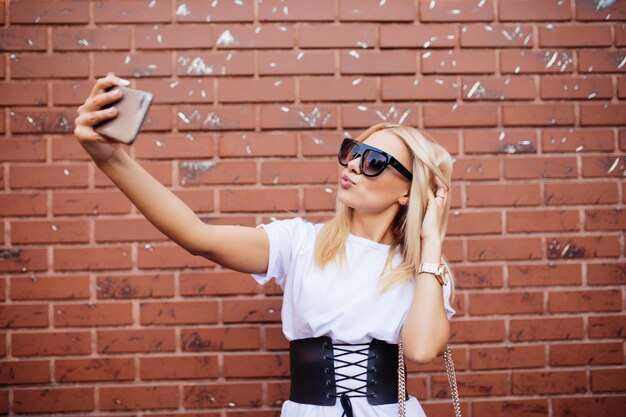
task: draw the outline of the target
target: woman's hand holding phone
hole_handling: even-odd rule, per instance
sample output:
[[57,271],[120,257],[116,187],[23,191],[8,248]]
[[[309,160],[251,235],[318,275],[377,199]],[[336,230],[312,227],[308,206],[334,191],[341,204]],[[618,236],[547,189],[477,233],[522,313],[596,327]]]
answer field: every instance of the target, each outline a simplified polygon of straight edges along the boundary
[[113,106],[103,110],[102,106],[119,101],[124,94],[118,89],[106,90],[117,85],[126,86],[130,84],[130,81],[117,77],[111,72],[104,77],[97,79],[95,84],[90,94],[85,101],[77,110],[78,115],[75,120],[75,125],[74,134],[81,145],[96,163],[102,163],[107,161],[120,147],[120,143],[109,139],[99,134],[94,130],[94,126],[104,121],[115,118],[118,110]]

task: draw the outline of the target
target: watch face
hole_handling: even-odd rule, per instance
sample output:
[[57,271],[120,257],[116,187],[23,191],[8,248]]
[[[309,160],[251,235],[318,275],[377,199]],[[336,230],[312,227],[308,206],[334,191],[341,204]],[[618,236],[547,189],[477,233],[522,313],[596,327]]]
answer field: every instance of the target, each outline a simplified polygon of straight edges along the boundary
[[448,268],[444,265],[442,264],[441,272],[441,276],[443,280],[444,284],[448,284],[449,280],[449,272]]

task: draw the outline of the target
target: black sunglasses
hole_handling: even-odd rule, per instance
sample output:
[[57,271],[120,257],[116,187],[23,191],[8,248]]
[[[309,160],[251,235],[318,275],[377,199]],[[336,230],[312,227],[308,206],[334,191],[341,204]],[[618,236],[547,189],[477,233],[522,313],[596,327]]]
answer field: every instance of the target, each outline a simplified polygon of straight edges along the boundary
[[342,143],[338,155],[338,161],[343,166],[347,166],[349,161],[361,156],[360,165],[360,170],[362,174],[368,177],[375,177],[381,174],[389,164],[410,181],[412,181],[412,174],[398,161],[394,157],[379,149],[365,144],[349,138],[345,138]]

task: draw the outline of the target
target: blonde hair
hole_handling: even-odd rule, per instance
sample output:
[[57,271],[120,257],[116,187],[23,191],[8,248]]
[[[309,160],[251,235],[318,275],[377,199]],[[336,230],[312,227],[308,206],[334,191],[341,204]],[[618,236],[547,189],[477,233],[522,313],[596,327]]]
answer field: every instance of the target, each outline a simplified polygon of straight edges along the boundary
[[[444,200],[443,219],[440,234],[445,236],[450,205],[450,188],[453,162],[450,154],[427,133],[409,126],[384,122],[373,125],[355,139],[360,142],[364,141],[372,134],[383,129],[395,135],[403,141],[411,151],[413,180],[410,188],[408,204],[401,207],[391,225],[393,237],[388,256],[381,275],[381,293],[396,283],[407,282],[416,278],[421,259],[421,227],[428,202],[427,187],[436,192],[435,176],[439,178],[448,190],[448,197]],[[354,209],[349,207],[337,200],[335,216],[322,227],[317,237],[315,247],[315,262],[322,269],[331,262],[338,262],[340,266],[345,263],[346,249],[346,240],[350,232],[350,225]],[[391,264],[395,253],[399,247],[402,261],[392,269]],[[454,297],[455,282],[451,273],[451,298]],[[447,260],[442,255],[442,260],[447,264]]]

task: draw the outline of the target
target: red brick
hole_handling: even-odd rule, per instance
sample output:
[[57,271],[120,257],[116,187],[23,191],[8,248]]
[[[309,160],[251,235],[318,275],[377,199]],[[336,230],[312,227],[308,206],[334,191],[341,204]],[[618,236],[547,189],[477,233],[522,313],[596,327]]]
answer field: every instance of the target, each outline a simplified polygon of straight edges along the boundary
[[53,309],[54,311],[54,323],[55,327],[87,327],[133,325],[132,310],[132,305],[129,303],[94,303],[92,304],[56,304]]
[[615,150],[615,142],[613,130],[598,128],[582,129],[547,129],[542,132],[542,150],[545,152],[578,152],[595,151],[606,152]]
[[292,25],[287,26],[277,24],[259,25],[251,26],[253,25],[238,26],[230,24],[217,26],[215,30],[217,40],[216,44],[219,49],[244,49],[255,48],[259,49],[268,48],[283,48],[290,49],[294,47],[295,30]]
[[612,80],[607,77],[603,78],[597,77],[589,78],[584,76],[580,78],[574,77],[563,77],[551,76],[541,78],[540,93],[542,99],[584,99],[588,100],[609,99],[613,96],[613,89]]
[[491,348],[483,347],[471,350],[471,368],[474,370],[500,369],[545,367],[545,347],[541,345],[530,345],[528,346],[517,346],[495,347]]
[[533,210],[531,211],[507,211],[506,216],[507,232],[514,233],[530,232],[553,231],[576,231],[580,230],[579,212],[576,210]]
[[50,383],[49,361],[36,361],[16,362],[4,362],[0,363],[0,384],[5,385],[14,386],[22,384]]
[[[566,344],[550,344],[550,366],[598,365],[603,364],[622,364],[624,355],[622,343],[570,343]],[[593,370],[592,372],[592,384],[593,382]]]
[[89,239],[88,224],[83,221],[61,220],[54,220],[52,221],[15,221],[11,222],[11,241],[15,244],[50,243],[62,242],[67,243],[87,243]]
[[303,78],[299,79],[300,97],[302,101],[342,101],[375,100],[378,88],[377,89],[376,80],[372,77],[362,77],[354,76],[345,78],[325,77]]
[[86,28],[53,28],[52,33],[52,46],[53,50],[62,51],[117,50],[129,50],[131,45],[130,41],[131,33],[129,28],[119,27],[90,29]]
[[18,390],[13,390],[13,411],[20,413],[33,413],[87,411],[93,411],[95,407],[94,398],[94,387],[89,387],[55,388],[46,387]]
[[255,70],[254,52],[250,51],[220,51],[218,52],[200,52],[191,54],[185,53],[179,53],[176,63],[176,75],[183,76],[197,76],[204,77],[207,75],[217,76],[224,75],[253,75]]
[[[342,21],[412,21],[416,19],[416,11],[413,0],[398,0],[391,2],[381,2],[377,0],[343,0],[339,2],[339,19]],[[329,6],[332,11],[332,6]]]
[[31,249],[19,248],[8,248],[6,249],[0,249],[0,254],[3,260],[0,264],[0,271],[5,272],[10,271],[15,272],[19,271],[23,272],[32,271],[42,271],[48,269],[47,252],[47,248],[35,248]]
[[582,158],[582,173],[583,177],[616,177],[621,178],[625,175],[626,169],[626,158],[622,156],[608,155],[606,156],[590,156]]
[[335,59],[333,51],[258,51],[258,71],[259,75],[291,75],[314,74],[333,74],[335,70]]
[[493,293],[469,294],[470,306],[469,311],[471,315],[500,314],[522,314],[543,313],[543,293],[539,292],[509,292],[507,293]]
[[64,110],[51,110],[39,108],[40,109],[25,110],[17,109],[9,113],[12,133],[26,133],[39,134],[48,132],[51,133],[67,133],[73,131],[74,127],[73,121],[76,115],[76,111]]
[[489,234],[500,234],[502,231],[502,219],[500,213],[496,212],[460,212],[454,211],[448,219],[447,235],[472,235],[476,234],[480,235]]
[[168,386],[158,385],[160,386],[151,386],[99,387],[100,401],[100,407],[103,411],[122,410],[166,409],[173,409],[178,407],[178,387],[174,385]]
[[86,78],[89,74],[89,59],[88,54],[64,53],[48,55],[40,54],[27,55],[21,54],[10,60],[10,66],[12,77],[16,79],[45,78],[43,79],[56,78],[75,78],[82,77]]
[[254,18],[254,4],[246,2],[209,2],[202,0],[187,0],[183,2],[176,1],[176,12],[174,17],[177,22],[201,22],[206,24],[208,22],[252,22]]
[[213,272],[191,273],[181,274],[180,279],[180,291],[182,296],[219,295],[250,294],[258,293],[259,288],[259,284],[247,274],[225,271],[215,271]]
[[11,340],[12,354],[15,356],[50,356],[73,355],[88,355],[91,351],[90,332],[80,332],[64,331],[62,332],[30,333],[21,332],[11,334]]
[[589,338],[617,338],[622,339],[626,331],[626,316],[614,315],[608,316],[589,316]]
[[585,230],[613,230],[622,231],[626,229],[626,212],[620,208],[608,209],[585,210]]
[[587,388],[587,379],[584,371],[552,371],[548,372],[521,372],[513,373],[512,388],[513,395],[552,394],[557,394],[586,392]]
[[136,330],[99,330],[96,332],[97,342],[97,352],[102,353],[121,353],[144,352],[162,352],[167,351],[171,352],[175,351],[175,329],[144,329]]
[[140,378],[143,380],[164,380],[195,379],[215,378],[219,377],[217,355],[204,355],[200,356],[194,355],[195,356],[175,357],[148,357],[140,358]]
[[532,100],[536,95],[536,88],[534,79],[527,77],[517,76],[513,78],[507,77],[503,79],[483,76],[484,77],[463,77],[462,81],[463,99],[472,101],[477,100],[485,101],[490,100]]
[[409,76],[382,77],[381,94],[382,100],[454,100],[457,95],[457,86],[456,79],[450,76],[425,76],[421,77]]
[[573,52],[564,50],[556,50],[532,51],[504,50],[500,52],[500,56],[501,70],[503,74],[529,74],[536,73],[540,74],[553,73],[572,73],[574,68],[573,61]]
[[[509,380],[509,374],[502,372],[479,373],[475,372],[469,374],[456,374],[459,396],[468,397],[493,396],[500,396],[508,394]],[[431,394],[434,398],[448,398],[451,396],[450,391],[450,384],[447,375],[439,375],[432,376]]]
[[207,408],[220,408],[233,407],[228,404],[235,404],[239,407],[258,407],[262,393],[263,386],[260,382],[250,383],[225,383],[221,382],[216,384],[193,384],[185,386],[183,390],[184,405],[185,409]]
[[611,396],[595,397],[585,396],[583,397],[561,397],[553,399],[555,417],[591,417],[599,415],[610,417],[620,417],[622,413],[623,409],[621,408],[626,400],[626,396]]
[[96,23],[151,23],[170,22],[172,18],[171,10],[172,8],[171,0],[159,1],[155,3],[146,4],[146,2],[141,0],[127,0],[123,2],[101,2],[94,5],[94,19]]
[[338,165],[336,162],[300,161],[295,160],[288,162],[263,162],[261,165],[261,182],[267,185],[303,183],[328,183],[333,184],[337,182],[339,176],[338,171]]
[[578,71],[581,73],[622,73],[626,72],[626,66],[624,65],[626,58],[626,50],[606,50],[602,49],[598,50],[581,50],[578,53]]
[[500,174],[500,161],[494,158],[459,158],[455,160],[455,164],[452,176],[453,180],[494,180],[499,178]]
[[612,37],[611,28],[606,25],[597,25],[586,24],[582,25],[549,25],[539,26],[539,47],[577,47],[600,46],[611,46],[612,42]]
[[327,210],[333,210],[336,206],[336,190],[330,187],[326,187],[322,188],[308,188],[304,189],[304,207],[306,211]]
[[[136,89],[153,92],[153,103],[182,103],[186,104],[193,103],[199,103],[210,104],[214,102],[215,96],[214,82],[212,79],[186,78],[182,78],[173,81],[162,79],[146,79],[138,80]],[[141,134],[136,144],[144,142],[143,136],[146,136]],[[210,140],[208,135],[199,134],[199,138],[206,138]],[[191,140],[187,140],[185,145],[193,149],[190,145]]]
[[626,369],[593,369],[591,372],[591,391],[596,392],[615,392],[626,391]]
[[549,259],[564,258],[585,258],[608,257],[616,257],[620,255],[619,241],[618,236],[605,234],[597,236],[569,236],[560,238],[556,237],[547,237],[547,255]]
[[504,320],[465,320],[463,321],[452,321],[450,324],[450,343],[460,343],[477,342],[500,341],[504,340],[505,334]]
[[334,3],[330,0],[322,0],[314,3],[303,3],[296,0],[267,0],[259,4],[259,8],[258,12],[260,21],[331,21],[335,19],[335,12]]
[[210,25],[204,24],[196,25],[192,24],[178,25],[167,25],[139,25],[135,27],[136,45],[136,49],[158,49],[175,50],[173,49],[203,48],[213,44],[213,29]]
[[72,0],[63,0],[52,3],[48,1],[31,0],[27,2],[8,2],[9,8],[10,24],[87,24],[89,20],[89,3]]
[[495,184],[466,184],[467,197],[466,204],[471,207],[515,206],[534,206],[541,203],[539,186],[535,184],[527,184],[514,183],[505,185]]
[[504,21],[558,21],[569,20],[572,18],[570,5],[569,2],[563,2],[555,0],[548,1],[542,0],[499,0],[498,5],[499,20]]
[[360,51],[353,50],[340,53],[340,72],[343,74],[403,74],[401,73],[415,74],[417,70],[417,56],[414,51],[406,50],[388,50],[378,51],[362,50]]
[[135,373],[133,358],[99,358],[97,359],[87,359],[55,360],[55,375],[57,381],[66,383],[77,382],[126,381],[133,381]]
[[188,328],[181,331],[181,340],[183,351],[189,351],[198,352],[202,351],[245,350],[250,350],[259,349],[261,344],[260,332],[258,327],[246,326],[244,327],[238,326],[224,327],[201,328],[197,329]]
[[55,215],[96,215],[100,213],[109,214],[129,214],[132,204],[128,198],[118,190],[112,191],[97,191],[93,190],[87,191],[67,191],[55,190],[52,194],[52,213]]
[[535,40],[532,25],[525,25],[499,24],[493,25],[477,24],[461,25],[461,47],[507,48],[520,47],[532,48]]
[[[394,104],[389,103],[381,105],[369,103],[366,105],[360,105],[346,104],[341,106],[342,124],[343,128],[353,128],[357,127],[366,128],[372,125],[374,121],[383,121],[393,123],[400,123],[413,126],[417,124],[419,109],[416,109],[414,105],[404,103]],[[337,147],[333,156],[337,155],[336,154]]]
[[492,0],[479,1],[478,3],[461,0],[434,1],[428,0],[419,0],[419,13],[420,21],[425,22],[456,22],[479,21],[491,21],[495,18],[494,13],[494,5]]
[[[367,24],[369,23],[344,25],[320,23],[301,23],[298,28],[298,44],[300,48],[363,48],[374,47],[377,43],[377,37],[378,27],[374,24]],[[381,26],[381,32],[387,26]]]
[[259,79],[245,78],[230,78],[218,80],[217,94],[218,102],[226,103],[237,102],[270,102],[295,101],[295,82],[292,78],[282,79],[271,77],[264,77]]
[[233,299],[223,300],[222,305],[222,319],[224,323],[242,322],[246,323],[251,322],[275,322],[280,321],[281,309],[281,298],[267,298],[265,299]]
[[[4,137],[0,143],[0,153],[4,162],[15,161],[34,161],[45,162],[46,156],[46,141],[43,141],[39,138],[30,138],[26,137],[14,138],[10,138]],[[2,93],[0,86],[0,96]],[[29,94],[26,91],[25,94]]]
[[526,286],[581,285],[582,281],[581,265],[569,263],[565,264],[557,264],[551,263],[547,265],[536,265],[532,264],[520,265],[508,265],[509,275],[509,286],[513,287]]
[[496,66],[495,55],[493,51],[483,50],[454,50],[443,51],[433,50],[421,53],[421,67],[422,73],[427,74],[437,73],[438,74],[463,74],[486,73],[494,73]]
[[548,302],[549,311],[555,313],[593,311],[622,311],[621,293],[617,290],[582,290],[580,291],[561,291],[549,293],[549,304]]
[[264,354],[244,355],[239,354],[235,355],[224,355],[224,374],[226,378],[247,378],[268,377],[272,378],[279,377],[284,377],[289,375],[289,358],[287,354]]
[[452,270],[457,288],[469,289],[472,288],[500,288],[503,286],[502,267],[498,266],[480,266],[473,265],[469,266],[457,266]]
[[324,128],[329,129],[337,126],[338,111],[336,106],[328,105],[323,105],[319,106],[315,105],[293,105],[289,106],[269,105],[262,105],[260,108],[260,123],[262,129],[297,129]]
[[36,304],[23,305],[17,304],[5,304],[0,309],[0,327],[5,328],[20,328],[47,327],[49,324],[48,313],[48,309],[46,305]]
[[457,38],[456,29],[454,24],[442,24],[438,23],[433,25],[413,24],[386,24],[380,26],[380,47],[383,48],[417,47],[422,48],[446,48],[455,47]]
[[184,186],[196,186],[200,184],[252,184],[256,182],[256,165],[252,162],[225,162],[221,161],[217,162],[211,161],[179,161],[179,170],[180,184]]
[[253,129],[255,124],[255,110],[251,105],[228,106],[196,106],[182,105],[178,107],[178,112],[176,120],[178,129],[182,131],[191,130],[230,130]]
[[584,0],[576,0],[575,4],[576,8],[576,20],[587,21],[592,21],[596,20],[599,21],[622,20],[626,19],[626,8],[621,2],[607,3],[599,4],[595,2],[591,2]]
[[511,237],[512,238],[486,239],[474,239],[468,240],[468,259],[474,261],[497,260],[512,260],[537,259],[542,257],[541,242],[539,238],[533,238]]
[[608,104],[610,103],[601,104],[583,103],[580,107],[580,122],[581,126],[608,125],[622,125],[626,124],[626,103]]
[[189,324],[211,324],[216,323],[218,318],[217,303],[214,301],[187,301],[183,302],[143,302],[139,304],[140,318],[141,325],[148,325]]
[[85,270],[130,269],[131,265],[130,247],[118,247],[101,247],[97,248],[87,247],[82,248],[78,247],[58,247],[54,248],[53,255],[54,268],[58,271],[68,270]]
[[548,399],[528,399],[520,400],[514,399],[512,400],[506,400],[478,401],[472,403],[472,410],[474,415],[505,415],[509,417],[548,417]]
[[64,299],[85,299],[89,298],[89,280],[87,276],[44,276],[39,275],[27,278],[15,277],[11,278],[11,289],[10,298],[13,300],[41,300]]
[[46,196],[46,192],[19,192],[13,191],[9,194],[0,194],[0,215],[5,216],[41,216],[45,215],[47,211]]
[[551,182],[545,184],[545,204],[550,205],[564,205],[587,204],[604,204],[617,203],[618,196],[615,184],[604,182],[596,182],[586,181],[577,183]]
[[[45,51],[47,44],[47,32],[45,28],[30,28],[11,27],[0,29],[0,48],[4,51]],[[2,4],[0,7],[4,7]]]
[[250,189],[239,188],[231,190],[220,190],[220,207],[222,211],[228,212],[271,211],[296,210],[298,205],[296,189]]
[[542,158],[536,157],[532,159],[526,158],[508,158],[504,160],[504,177],[510,179],[533,178],[573,178],[577,177],[577,170],[576,159],[572,157],[544,157]]
[[570,318],[550,318],[528,319],[511,319],[510,326],[510,340],[514,342],[519,341],[561,340],[567,340],[582,339],[584,335],[583,322],[582,317],[574,317]]
[[504,126],[522,126],[535,125],[544,126],[567,125],[574,125],[575,121],[575,108],[573,104],[525,104],[518,103],[514,104],[503,104],[502,109],[502,117]]
[[265,326],[265,348],[269,350],[284,350],[289,348],[289,342],[283,333],[282,326]]
[[502,153],[506,154],[517,153],[536,153],[538,148],[537,141],[537,134],[530,130],[513,130],[504,132],[495,130],[472,129],[464,132],[464,149],[466,154],[483,154]]
[[67,164],[49,165],[20,164],[11,166],[9,172],[11,180],[10,184],[11,188],[51,188],[74,187],[87,187],[87,165],[71,165]]
[[104,77],[108,71],[113,72],[119,77],[160,77],[172,75],[172,67],[171,58],[168,53],[160,52],[135,52],[131,53],[123,52],[101,52],[94,54],[94,61],[95,75],[99,77]]
[[161,273],[154,275],[140,275],[136,276],[126,275],[117,276],[107,275],[97,277],[96,285],[97,297],[101,299],[155,298],[166,297],[170,297],[174,295],[174,276]]
[[610,264],[593,264],[589,263],[587,266],[587,281],[589,285],[623,285],[626,281],[626,264],[622,263]]
[[137,267],[141,269],[165,269],[194,268],[211,268],[215,266],[215,263],[201,256],[197,256],[193,254],[186,249],[179,245],[160,245],[158,246],[151,246],[151,248],[144,248],[144,250],[138,251],[137,262]]
[[251,133],[226,133],[219,136],[219,153],[220,157],[252,157],[275,156],[296,156],[297,152],[297,144],[295,135],[288,133]]
[[493,104],[484,104],[480,103],[474,104],[455,104],[431,104],[423,107],[423,113],[424,127],[455,127],[466,126],[470,127],[487,126],[493,126],[497,125],[497,107]]

